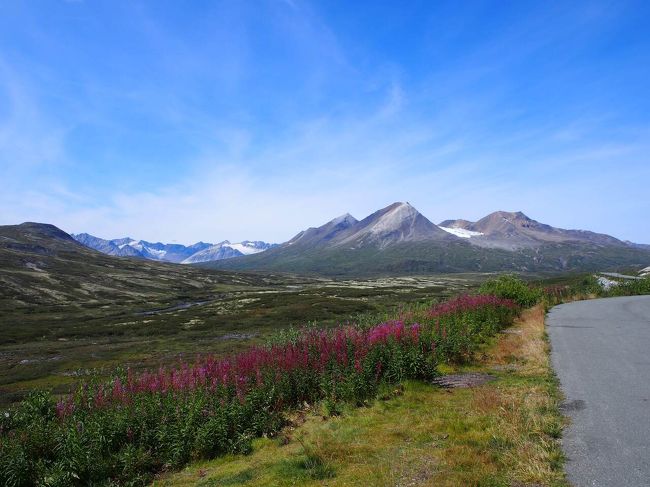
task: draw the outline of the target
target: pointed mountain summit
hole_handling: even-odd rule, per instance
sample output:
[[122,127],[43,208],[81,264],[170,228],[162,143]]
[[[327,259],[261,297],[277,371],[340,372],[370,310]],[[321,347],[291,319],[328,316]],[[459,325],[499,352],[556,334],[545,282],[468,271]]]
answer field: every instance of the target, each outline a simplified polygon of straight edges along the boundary
[[359,221],[349,213],[346,213],[334,219],[327,223],[337,226],[341,225],[348,226],[355,224]]
[[330,221],[319,227],[312,227],[299,233],[284,245],[313,246],[320,246],[328,244],[343,232],[358,223],[358,220],[348,213],[346,213]]
[[442,240],[454,238],[439,228],[420,213],[411,205],[407,202],[396,202],[383,209],[379,210],[353,225],[343,233],[337,240],[337,245],[354,247],[375,246],[382,248],[399,242],[414,242],[432,240]]

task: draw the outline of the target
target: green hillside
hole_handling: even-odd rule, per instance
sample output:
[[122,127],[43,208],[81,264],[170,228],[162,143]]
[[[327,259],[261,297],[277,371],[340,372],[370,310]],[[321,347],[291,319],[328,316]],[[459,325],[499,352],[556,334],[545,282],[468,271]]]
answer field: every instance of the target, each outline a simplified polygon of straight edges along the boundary
[[203,264],[206,268],[233,270],[290,272],[331,276],[364,276],[466,272],[497,272],[501,271],[540,272],[592,271],[628,266],[643,266],[650,261],[650,252],[644,249],[629,247],[611,247],[591,245],[549,244],[536,248],[526,248],[514,251],[476,247],[464,242],[405,242],[391,245],[382,249],[371,246],[360,248],[282,246],[259,254]]

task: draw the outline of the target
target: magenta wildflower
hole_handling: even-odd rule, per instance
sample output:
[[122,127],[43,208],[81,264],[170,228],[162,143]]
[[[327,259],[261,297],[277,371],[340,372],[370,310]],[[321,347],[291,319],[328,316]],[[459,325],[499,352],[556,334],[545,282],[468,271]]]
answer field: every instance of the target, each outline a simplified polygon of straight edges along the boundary
[[[422,316],[423,322],[407,323],[416,315],[412,312],[401,312],[398,320],[387,321],[366,329],[348,325],[331,330],[305,330],[294,341],[265,347],[255,347],[238,354],[220,358],[209,355],[196,358],[194,364],[180,362],[176,368],[160,368],[155,372],[145,372],[139,375],[128,369],[125,382],[116,377],[109,387],[99,386],[90,391],[92,401],[76,401],[82,404],[90,404],[97,409],[116,404],[132,404],[137,395],[163,395],[183,396],[197,391],[204,391],[245,402],[251,390],[281,383],[287,378],[309,377],[348,370],[360,375],[365,370],[374,370],[378,382],[387,365],[380,360],[381,354],[390,354],[393,348],[409,349],[415,347],[430,357],[435,355],[438,341],[446,342],[451,329],[458,337],[469,332],[464,318],[457,323],[452,320],[466,314],[502,310],[515,310],[513,301],[492,296],[473,296],[465,295],[434,306]],[[73,411],[75,400],[72,396],[57,403],[56,412],[59,417],[65,417]],[[365,369],[367,360],[375,361]],[[379,356],[374,350],[384,350]]]

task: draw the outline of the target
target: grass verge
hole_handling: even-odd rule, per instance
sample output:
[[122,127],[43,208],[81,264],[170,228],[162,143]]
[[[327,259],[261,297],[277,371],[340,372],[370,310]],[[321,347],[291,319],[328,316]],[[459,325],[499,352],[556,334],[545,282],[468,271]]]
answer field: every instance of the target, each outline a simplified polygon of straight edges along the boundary
[[544,308],[539,305],[526,311],[512,328],[501,334],[480,352],[477,361],[470,367],[445,367],[444,373],[485,372],[494,376],[495,380],[474,388],[446,390],[422,382],[408,381],[401,387],[388,389],[365,407],[332,411],[324,406],[306,407],[294,417],[293,422],[276,437],[255,440],[250,455],[231,455],[207,462],[196,463],[180,472],[160,477],[153,485],[166,487],[191,485],[208,486],[236,485],[257,486],[277,485],[380,486],[567,486],[562,468],[563,458],[559,442],[563,421],[559,408],[559,388],[549,364],[549,349],[544,330]]

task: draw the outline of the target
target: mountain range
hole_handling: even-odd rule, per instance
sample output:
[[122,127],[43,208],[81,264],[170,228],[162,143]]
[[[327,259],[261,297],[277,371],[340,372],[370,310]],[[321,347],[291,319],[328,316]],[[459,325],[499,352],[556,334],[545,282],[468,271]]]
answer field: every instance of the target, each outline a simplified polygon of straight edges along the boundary
[[[69,235],[52,225],[32,223],[2,227],[8,232],[7,239],[0,234],[0,243],[15,257],[21,255],[23,243],[14,239],[14,235],[29,235],[30,242],[37,241],[38,245],[29,244],[28,254],[73,253],[85,261],[92,249],[115,257],[132,257],[150,261],[192,264],[209,268],[239,271],[279,272],[337,277],[430,273],[514,271],[521,272],[600,271],[625,267],[645,268],[650,262],[650,246],[623,241],[608,235],[582,230],[566,230],[533,220],[521,212],[496,211],[476,221],[453,219],[434,224],[408,203],[398,202],[379,210],[360,220],[347,213],[320,226],[305,229],[288,241],[279,245],[256,241],[208,243],[200,242],[190,246],[146,242],[129,238],[106,240],[87,234]],[[26,265],[32,265],[32,257],[25,258]],[[133,265],[137,265],[137,260],[127,259]],[[78,249],[87,249],[88,255]]]
[[159,261],[188,264],[206,262],[253,254],[267,250],[275,245],[260,241],[245,241],[238,243],[232,243],[227,240],[216,244],[198,242],[192,245],[153,243],[142,240],[135,240],[131,238],[124,238],[107,240],[85,233],[79,234],[72,234],[73,238],[85,246],[109,255],[121,257],[133,257]]
[[302,231],[289,241],[263,253],[204,264],[213,268],[242,270],[279,271],[320,274],[336,276],[374,274],[479,271],[538,271],[596,270],[621,266],[645,266],[650,260],[650,251],[646,246],[625,242],[608,235],[588,231],[559,229],[533,220],[521,212],[496,211],[475,222],[461,219],[447,220],[435,225],[408,203],[396,202],[359,221],[350,214],[342,215],[321,226]]

